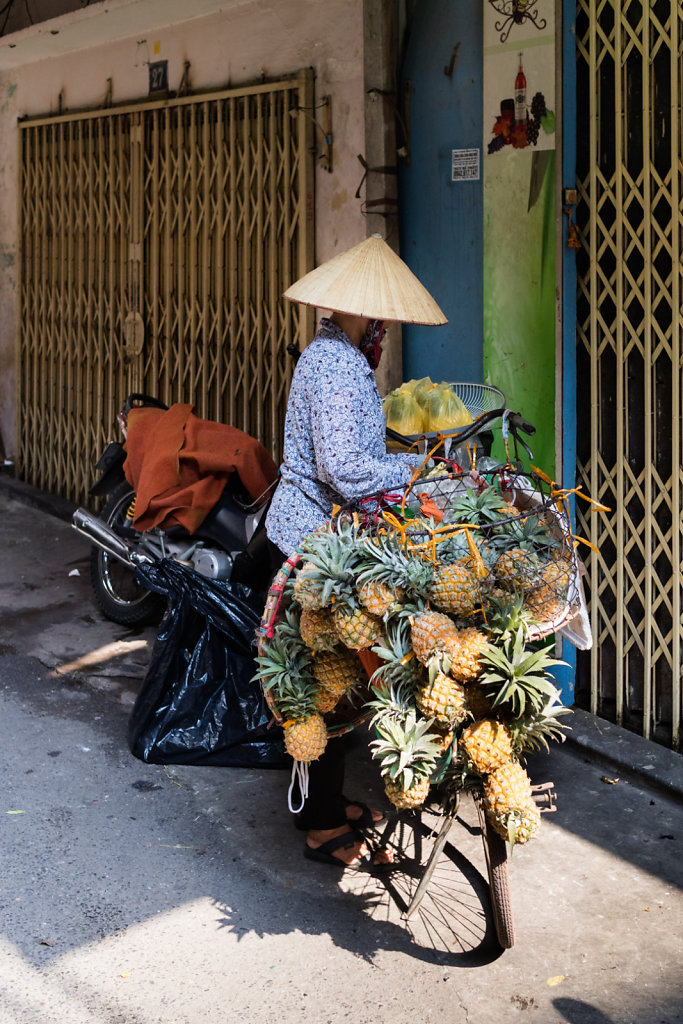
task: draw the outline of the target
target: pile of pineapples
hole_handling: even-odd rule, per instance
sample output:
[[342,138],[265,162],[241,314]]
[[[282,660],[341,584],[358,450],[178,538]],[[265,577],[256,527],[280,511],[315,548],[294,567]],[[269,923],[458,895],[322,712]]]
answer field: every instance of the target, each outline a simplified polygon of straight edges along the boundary
[[[524,766],[525,754],[561,736],[563,708],[549,670],[557,662],[531,638],[542,624],[554,621],[565,606],[573,569],[572,550],[559,530],[549,502],[523,512],[506,502],[494,476],[488,486],[450,491],[445,514],[434,515],[434,502],[412,510],[404,504],[371,516],[343,513],[306,539],[298,570],[286,585],[280,615],[270,638],[260,637],[258,678],[284,726],[285,744],[294,761],[309,763],[322,755],[327,741],[329,716],[347,706],[349,715],[371,717],[376,737],[371,745],[383,777],[387,797],[399,809],[420,807],[435,784],[443,802],[468,789],[480,798],[494,828],[512,843],[525,843],[539,830],[540,816]],[[379,665],[369,679],[358,652],[373,651]]]

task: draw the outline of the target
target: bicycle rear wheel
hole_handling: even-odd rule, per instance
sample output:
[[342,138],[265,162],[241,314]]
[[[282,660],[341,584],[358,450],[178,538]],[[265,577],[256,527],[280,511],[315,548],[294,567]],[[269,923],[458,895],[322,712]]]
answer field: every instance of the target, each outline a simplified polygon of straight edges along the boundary
[[489,880],[491,902],[496,932],[501,948],[508,949],[514,945],[514,931],[513,914],[509,883],[508,862],[508,848],[506,842],[495,830],[486,817],[480,804],[477,803]]

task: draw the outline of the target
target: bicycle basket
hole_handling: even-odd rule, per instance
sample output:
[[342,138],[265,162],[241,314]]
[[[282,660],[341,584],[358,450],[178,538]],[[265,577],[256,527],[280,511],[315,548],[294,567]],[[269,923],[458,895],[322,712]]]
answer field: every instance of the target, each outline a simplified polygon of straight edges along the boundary
[[[473,608],[466,613],[471,622],[486,623],[498,603],[517,599],[524,607],[530,639],[539,639],[564,628],[585,610],[578,563],[568,518],[557,499],[534,473],[525,474],[508,466],[474,478],[467,472],[450,472],[419,479],[401,496],[381,494],[365,498],[357,511],[363,529],[371,533],[393,529],[400,537],[400,544],[431,557],[435,563],[442,560],[461,565],[476,574],[478,590],[478,612]],[[481,476],[487,477],[499,499],[499,511],[488,520],[471,524],[462,522],[463,502],[473,504],[474,498],[481,490]]]
[[451,385],[455,393],[461,400],[473,417],[504,407],[505,399],[504,393],[494,386],[470,383],[454,382]]

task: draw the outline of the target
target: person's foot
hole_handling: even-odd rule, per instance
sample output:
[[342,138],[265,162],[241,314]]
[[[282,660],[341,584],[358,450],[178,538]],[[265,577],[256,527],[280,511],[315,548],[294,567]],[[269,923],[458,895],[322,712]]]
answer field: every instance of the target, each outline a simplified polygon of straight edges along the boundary
[[[348,824],[360,831],[364,829],[374,828],[385,820],[385,816],[381,810],[368,806],[361,801],[349,801],[344,798],[345,814]],[[308,831],[300,813],[294,816],[295,827],[300,831]]]
[[367,807],[362,804],[348,803],[345,808],[346,820],[352,824],[359,822],[365,815],[368,810],[372,818],[373,825],[381,822],[385,819],[382,811],[373,807]]
[[393,857],[391,852],[385,849],[375,850],[366,840],[358,841],[358,834],[348,824],[335,829],[327,830],[309,830],[306,840],[306,844],[310,849],[315,850],[321,847],[330,840],[349,834],[349,843],[340,846],[333,851],[332,856],[347,866],[353,866],[361,861],[365,855],[372,853],[373,864],[377,865],[393,863]]

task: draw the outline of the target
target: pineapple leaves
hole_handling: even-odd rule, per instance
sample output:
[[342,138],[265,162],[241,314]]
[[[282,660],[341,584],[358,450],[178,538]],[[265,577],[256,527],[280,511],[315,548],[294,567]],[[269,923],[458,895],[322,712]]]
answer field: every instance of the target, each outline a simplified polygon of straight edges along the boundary
[[537,650],[530,650],[525,646],[524,629],[520,627],[513,638],[508,639],[500,648],[491,647],[481,656],[485,667],[480,683],[491,698],[493,707],[508,706],[515,717],[523,716],[527,711],[538,712],[546,705],[548,697],[553,698],[558,693],[547,671],[551,666],[565,663],[549,657],[550,646]]
[[427,778],[432,774],[440,749],[438,738],[430,731],[434,720],[418,718],[414,709],[410,709],[403,718],[383,716],[377,721],[375,727],[379,737],[370,744],[373,749],[373,758],[379,761],[382,774],[393,782],[399,782],[404,790],[409,790],[416,781],[422,778]]
[[555,688],[553,693],[539,710],[519,717],[511,721],[509,725],[514,747],[518,754],[527,751],[543,749],[549,751],[548,740],[556,740],[563,741],[565,738],[564,731],[570,727],[557,719],[561,716],[572,714],[571,709],[563,706],[559,700],[559,691]]

